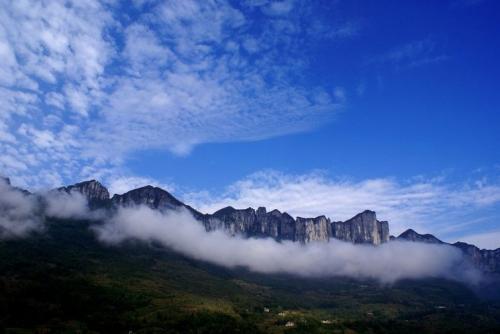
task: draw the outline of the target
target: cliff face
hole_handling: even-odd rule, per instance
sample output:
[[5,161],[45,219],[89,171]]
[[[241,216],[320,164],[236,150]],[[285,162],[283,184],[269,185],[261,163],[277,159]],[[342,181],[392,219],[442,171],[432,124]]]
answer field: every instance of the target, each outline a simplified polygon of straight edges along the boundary
[[95,206],[105,202],[109,201],[110,195],[107,189],[99,182],[95,180],[89,180],[65,187],[58,188],[57,191],[64,191],[68,193],[75,191],[79,192],[86,197],[88,201],[91,206]]
[[334,238],[355,243],[367,243],[377,245],[389,241],[389,231],[388,222],[384,221],[378,221],[376,217],[376,213],[372,211],[367,210],[344,222],[332,222],[331,234]]
[[451,245],[463,250],[461,251],[472,261],[475,266],[480,268],[481,270],[496,273],[500,273],[500,248],[493,250],[480,249],[473,245],[462,242],[457,242]]
[[377,245],[389,241],[389,231],[388,222],[377,221],[375,211],[366,211],[344,222],[331,222],[325,215],[314,218],[308,218],[298,217],[294,219],[289,215],[276,210],[268,212],[262,206],[257,210],[250,208],[239,210],[228,206],[211,215],[205,215],[203,220],[208,231],[219,229],[225,230],[232,235],[241,235],[247,237],[271,237],[277,240],[288,240],[306,243],[318,241],[327,242],[332,238],[355,243],[361,243]]
[[207,231],[211,231],[221,229],[226,231],[233,235],[241,235],[247,237],[271,237],[277,240],[295,240],[295,221],[289,214],[274,210],[269,212],[263,207],[258,208],[256,212],[253,208],[238,210],[231,207],[227,207],[218,211],[211,215],[205,215],[202,220],[205,224]]
[[296,222],[295,236],[294,240],[302,243],[306,243],[314,241],[329,241],[331,235],[331,231],[330,220],[324,216],[320,216],[315,218],[305,218],[297,217]]

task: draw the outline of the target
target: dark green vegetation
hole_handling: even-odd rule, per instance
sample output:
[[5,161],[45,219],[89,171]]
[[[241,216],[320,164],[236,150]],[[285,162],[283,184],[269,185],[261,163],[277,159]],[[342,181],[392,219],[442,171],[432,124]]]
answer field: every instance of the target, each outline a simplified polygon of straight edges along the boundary
[[500,305],[481,301],[469,290],[460,284],[443,280],[407,281],[385,287],[373,282],[363,282],[346,279],[301,279],[288,276],[269,276],[253,274],[243,269],[229,270],[186,258],[156,245],[132,242],[119,246],[106,246],[96,241],[87,221],[50,221],[46,231],[25,239],[0,241],[0,333],[130,333],[277,333],[500,333]]

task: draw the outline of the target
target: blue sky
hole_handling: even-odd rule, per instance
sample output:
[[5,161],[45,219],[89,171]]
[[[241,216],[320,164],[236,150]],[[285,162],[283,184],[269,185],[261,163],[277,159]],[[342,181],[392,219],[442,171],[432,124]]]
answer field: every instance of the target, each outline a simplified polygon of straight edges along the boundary
[[498,84],[500,73],[500,5],[491,0],[455,0],[434,2],[257,0],[241,1],[61,1],[20,1],[0,4],[0,171],[16,184],[33,189],[43,189],[96,177],[117,193],[148,183],[162,186],[206,212],[229,204],[240,207],[265,205],[299,215],[327,214],[333,219],[346,219],[364,209],[375,209],[381,219],[388,219],[395,234],[409,227],[452,241],[463,239],[491,248],[500,246],[500,122]]

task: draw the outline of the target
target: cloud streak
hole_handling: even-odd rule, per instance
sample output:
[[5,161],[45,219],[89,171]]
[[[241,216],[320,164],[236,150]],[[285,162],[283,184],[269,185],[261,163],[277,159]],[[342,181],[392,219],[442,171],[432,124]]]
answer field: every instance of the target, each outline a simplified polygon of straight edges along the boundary
[[154,241],[162,244],[189,257],[232,268],[237,267],[244,267],[256,272],[269,274],[274,273],[284,273],[307,277],[321,277],[344,276],[362,279],[374,279],[384,283],[391,283],[403,279],[416,279],[434,277],[441,277],[471,283],[477,283],[481,276],[466,263],[460,251],[449,246],[402,242],[391,242],[377,247],[364,245],[356,245],[334,240],[328,243],[311,243],[306,245],[290,242],[277,242],[271,239],[245,239],[230,236],[221,231],[206,232],[202,224],[184,211],[173,211],[163,214],[145,207],[119,209],[116,215],[108,222],[95,228],[98,238],[103,242],[115,244],[131,239],[136,239],[147,242]]

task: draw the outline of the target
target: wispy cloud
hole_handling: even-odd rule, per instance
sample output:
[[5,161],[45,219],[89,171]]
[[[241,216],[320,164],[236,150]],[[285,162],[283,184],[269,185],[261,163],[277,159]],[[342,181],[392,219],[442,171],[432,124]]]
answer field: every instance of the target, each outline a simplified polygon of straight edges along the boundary
[[428,39],[416,40],[397,46],[390,50],[377,56],[373,57],[366,62],[370,64],[390,64],[398,69],[416,67],[429,64],[436,63],[447,60],[448,56],[441,50],[433,39],[427,38]]
[[[77,177],[97,177],[120,164],[130,152],[154,148],[169,150],[177,154],[187,154],[196,145],[202,143],[255,140],[308,130],[330,120],[344,102],[335,98],[334,87],[317,86],[306,74],[309,60],[306,50],[320,39],[333,37],[305,28],[304,20],[315,8],[307,1],[251,2],[237,6],[225,1],[137,2],[133,18],[118,15],[120,4],[106,1],[67,2],[49,1],[43,2],[24,0],[4,3],[0,6],[0,101],[2,105],[0,109],[0,168],[20,183],[34,185],[52,185]],[[345,38],[353,34],[355,27],[343,24],[335,26],[327,22],[318,22],[318,27],[332,27],[337,36]]]
[[[228,205],[241,208],[264,206],[286,211],[295,216],[313,217],[324,214],[335,220],[345,220],[366,209],[376,210],[380,220],[390,220],[391,233],[396,235],[408,228],[413,228],[422,233],[433,233],[442,238],[463,234],[471,213],[477,220],[485,209],[500,206],[500,184],[496,182],[453,183],[441,178],[420,178],[404,181],[388,178],[369,179],[358,181],[347,179],[331,179],[320,173],[314,173],[302,175],[289,175],[274,171],[262,171],[254,174],[229,186],[225,193],[219,196],[204,192],[187,194],[183,197],[195,207],[205,212],[212,212]],[[452,226],[457,228],[451,231]]]

